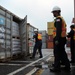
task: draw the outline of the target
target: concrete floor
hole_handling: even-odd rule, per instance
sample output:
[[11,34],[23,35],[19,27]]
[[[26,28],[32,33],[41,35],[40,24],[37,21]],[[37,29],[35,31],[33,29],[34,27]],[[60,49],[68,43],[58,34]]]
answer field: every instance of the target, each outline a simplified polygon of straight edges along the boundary
[[[53,58],[53,49],[44,49],[42,50],[43,54],[43,58],[39,59],[39,55],[37,54],[35,58],[36,59],[31,59],[28,57],[24,59],[13,60],[5,63],[0,63],[0,75],[75,75],[75,64],[71,64],[71,72],[66,72],[62,70],[61,71],[60,73],[56,73],[50,72],[49,67],[50,69],[50,66],[53,62],[54,58],[53,60],[54,56]],[[70,53],[69,48],[66,48],[66,51],[68,55],[69,61],[70,59]]]

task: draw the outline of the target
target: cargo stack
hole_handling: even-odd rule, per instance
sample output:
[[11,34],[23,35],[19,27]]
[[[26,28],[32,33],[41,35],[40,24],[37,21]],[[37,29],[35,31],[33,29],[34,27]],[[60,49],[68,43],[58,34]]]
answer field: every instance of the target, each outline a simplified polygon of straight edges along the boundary
[[28,49],[30,55],[31,53],[32,55],[34,46],[35,42],[35,39],[33,39],[34,31],[34,29],[37,29],[33,26],[29,24],[31,23],[27,23],[27,34],[28,36],[26,37],[31,39],[29,40],[28,41]]
[[28,52],[27,45],[28,47],[27,43],[27,39],[28,41],[27,36],[27,27],[26,29],[27,25],[27,17],[26,15],[24,19],[22,19],[9,11],[1,6],[0,7],[0,60],[4,60],[2,59],[6,60],[7,58],[11,58],[14,56],[12,55],[24,54],[24,56],[25,56],[29,55],[27,54]]
[[47,22],[47,33],[48,31],[47,40],[47,48],[51,49],[52,47],[53,49],[53,32],[54,22]]
[[46,49],[47,48],[47,44],[46,40],[47,34],[46,30],[41,30],[38,32],[42,34],[42,49]]
[[20,37],[19,28],[19,24],[13,21],[12,24],[12,53],[13,55],[21,53],[21,44]]

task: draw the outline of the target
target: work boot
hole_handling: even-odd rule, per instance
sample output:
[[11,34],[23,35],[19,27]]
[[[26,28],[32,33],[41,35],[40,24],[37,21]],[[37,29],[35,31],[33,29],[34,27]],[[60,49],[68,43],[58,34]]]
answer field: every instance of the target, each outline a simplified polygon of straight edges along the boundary
[[71,70],[71,68],[64,67],[62,68],[61,69],[67,72],[70,72]]
[[61,70],[57,68],[52,67],[51,69],[50,67],[50,71],[53,72],[61,72]]
[[74,63],[74,61],[70,61],[70,63]]
[[32,57],[31,55],[30,59],[34,59],[36,57]]
[[39,56],[39,58],[42,58],[44,56]]

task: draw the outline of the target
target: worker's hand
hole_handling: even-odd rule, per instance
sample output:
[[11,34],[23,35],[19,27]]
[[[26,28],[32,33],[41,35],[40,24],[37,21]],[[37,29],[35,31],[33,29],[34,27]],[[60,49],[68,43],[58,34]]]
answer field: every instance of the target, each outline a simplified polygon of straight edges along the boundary
[[57,46],[59,42],[56,40],[55,43]]

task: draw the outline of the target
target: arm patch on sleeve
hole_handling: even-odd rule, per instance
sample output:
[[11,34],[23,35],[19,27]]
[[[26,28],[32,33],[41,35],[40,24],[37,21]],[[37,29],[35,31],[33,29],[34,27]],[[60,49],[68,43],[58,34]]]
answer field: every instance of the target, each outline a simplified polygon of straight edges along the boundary
[[56,22],[60,22],[60,19],[57,19]]

